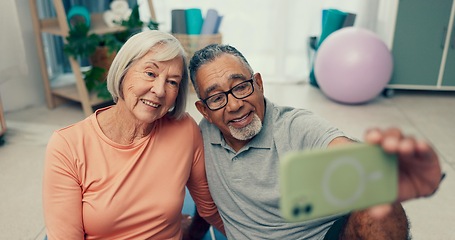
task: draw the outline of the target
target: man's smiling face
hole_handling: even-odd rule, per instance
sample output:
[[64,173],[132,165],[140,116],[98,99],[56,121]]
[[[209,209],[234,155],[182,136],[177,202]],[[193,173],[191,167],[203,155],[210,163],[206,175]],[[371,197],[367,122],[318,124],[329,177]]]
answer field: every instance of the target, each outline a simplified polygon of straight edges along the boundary
[[229,54],[224,54],[201,66],[197,72],[196,78],[198,83],[201,98],[204,99],[215,94],[228,91],[236,85],[252,78],[253,76],[253,82],[254,92],[248,97],[241,99],[236,98],[231,94],[227,94],[228,101],[225,107],[212,111],[201,101],[196,102],[196,106],[203,116],[210,122],[219,128],[228,144],[235,149],[244,145],[260,131],[265,111],[265,107],[261,75],[257,73],[252,76],[250,72],[238,58]]

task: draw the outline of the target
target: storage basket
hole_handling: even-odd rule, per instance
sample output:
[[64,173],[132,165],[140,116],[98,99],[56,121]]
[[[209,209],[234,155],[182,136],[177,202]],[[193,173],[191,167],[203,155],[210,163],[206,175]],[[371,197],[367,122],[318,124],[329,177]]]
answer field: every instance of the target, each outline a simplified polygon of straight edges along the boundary
[[223,34],[219,33],[218,34],[208,35],[197,35],[177,34],[173,34],[181,43],[187,54],[189,60],[191,58],[196,51],[203,48],[208,45],[216,43],[217,44],[221,44],[222,42],[222,35]]

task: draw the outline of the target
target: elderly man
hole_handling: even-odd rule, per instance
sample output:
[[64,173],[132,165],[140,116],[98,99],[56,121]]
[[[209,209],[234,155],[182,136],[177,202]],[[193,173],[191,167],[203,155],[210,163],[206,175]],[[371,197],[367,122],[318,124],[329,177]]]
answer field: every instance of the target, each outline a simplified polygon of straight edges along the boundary
[[198,110],[204,118],[199,124],[203,135],[205,152],[207,174],[210,191],[222,217],[228,239],[408,239],[408,221],[400,202],[430,195],[438,188],[441,177],[441,170],[436,153],[429,144],[404,135],[399,129],[388,129],[384,130],[373,128],[365,133],[365,142],[379,145],[387,152],[397,154],[399,161],[399,191],[397,201],[388,205],[376,206],[360,211],[353,211],[347,215],[331,216],[307,222],[295,223],[286,222],[280,215],[279,206],[278,172],[279,160],[285,153],[291,151],[330,147],[341,144],[351,144],[352,140],[320,117],[307,110],[278,106],[265,98],[261,73],[255,73],[243,55],[234,47],[227,45],[210,45],[196,52],[190,62],[190,73],[191,79],[200,100],[195,103]]

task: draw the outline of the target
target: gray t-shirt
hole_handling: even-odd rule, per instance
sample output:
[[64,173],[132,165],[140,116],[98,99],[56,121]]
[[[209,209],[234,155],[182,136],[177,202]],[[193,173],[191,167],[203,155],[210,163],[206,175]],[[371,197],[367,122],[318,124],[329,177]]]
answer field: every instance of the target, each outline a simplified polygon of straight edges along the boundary
[[203,119],[200,124],[204,140],[206,169],[210,191],[223,220],[228,239],[322,239],[337,217],[334,216],[303,223],[288,223],[281,217],[279,207],[279,189],[278,178],[279,158],[289,151],[319,148],[325,148],[334,138],[345,135],[340,131],[333,127],[325,120],[309,111],[295,108],[277,106],[266,99],[266,110],[262,130],[249,143],[236,153],[225,141],[221,133],[216,126]]

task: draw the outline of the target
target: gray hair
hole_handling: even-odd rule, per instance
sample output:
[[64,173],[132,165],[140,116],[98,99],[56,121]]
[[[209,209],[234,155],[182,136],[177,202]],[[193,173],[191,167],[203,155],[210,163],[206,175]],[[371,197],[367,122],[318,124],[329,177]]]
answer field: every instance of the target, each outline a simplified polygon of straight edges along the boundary
[[253,71],[250,65],[246,59],[241,52],[234,47],[229,45],[217,44],[211,44],[195,52],[193,56],[190,61],[189,68],[191,81],[198,96],[200,99],[199,87],[197,83],[196,75],[198,70],[205,64],[210,63],[218,57],[224,54],[230,54],[238,58],[250,72],[253,76]]
[[107,78],[107,86],[108,90],[112,96],[114,102],[117,102],[119,98],[123,99],[122,84],[125,76],[127,72],[133,64],[133,63],[147,54],[151,50],[157,46],[160,46],[160,50],[154,54],[154,60],[159,61],[165,61],[173,59],[176,57],[181,56],[183,60],[182,77],[177,96],[174,109],[166,115],[177,120],[182,117],[186,110],[186,104],[188,92],[188,67],[186,54],[181,44],[175,37],[170,34],[156,30],[145,30],[130,37],[118,52],[115,57],[110,67]]

